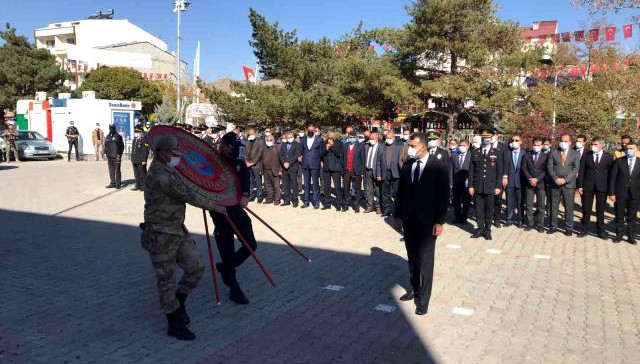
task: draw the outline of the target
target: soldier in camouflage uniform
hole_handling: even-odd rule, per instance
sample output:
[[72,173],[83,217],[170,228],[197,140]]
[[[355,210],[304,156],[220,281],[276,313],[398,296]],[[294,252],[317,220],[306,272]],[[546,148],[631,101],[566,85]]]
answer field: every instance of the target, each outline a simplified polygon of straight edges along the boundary
[[[195,244],[184,224],[186,203],[205,209],[219,211],[224,214],[225,209],[213,203],[201,202],[185,184],[175,168],[179,164],[182,153],[178,148],[177,139],[172,136],[159,136],[154,139],[155,156],[145,180],[145,200],[144,223],[140,225],[143,230],[141,241],[142,247],[149,253],[156,275],[161,306],[166,315],[169,324],[168,335],[173,336],[180,340],[192,340],[196,337],[187,327],[190,320],[186,312],[185,302],[187,297],[196,287],[204,271],[204,266],[200,255],[197,251]],[[176,285],[176,265],[184,271],[181,281]]]
[[13,121],[7,121],[8,127],[3,131],[2,136],[5,140],[6,146],[5,145],[6,161],[8,163],[10,163],[10,156],[12,150],[16,161],[16,162],[20,163],[18,151],[16,144],[17,137],[18,133],[16,129]]

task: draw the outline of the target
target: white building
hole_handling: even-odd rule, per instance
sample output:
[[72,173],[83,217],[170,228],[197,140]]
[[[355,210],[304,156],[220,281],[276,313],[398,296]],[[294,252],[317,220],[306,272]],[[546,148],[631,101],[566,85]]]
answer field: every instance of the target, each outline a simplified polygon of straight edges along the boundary
[[[88,19],[82,20],[49,24],[46,28],[36,29],[34,33],[36,47],[47,49],[54,55],[59,63],[68,71],[76,75],[75,79],[68,85],[73,89],[80,85],[85,75],[92,70],[102,66],[121,66],[134,68],[140,72],[145,78],[153,80],[175,80],[176,59],[174,54],[168,52],[168,44],[161,39],[124,19]],[[181,61],[181,78],[186,75],[186,63]]]

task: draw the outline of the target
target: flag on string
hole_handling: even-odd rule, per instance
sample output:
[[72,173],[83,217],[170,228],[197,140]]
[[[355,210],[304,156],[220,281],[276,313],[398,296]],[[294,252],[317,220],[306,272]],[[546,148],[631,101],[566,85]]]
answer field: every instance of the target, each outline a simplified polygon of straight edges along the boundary
[[611,42],[615,41],[616,34],[617,32],[617,28],[614,26],[610,26],[605,28],[605,37],[607,42]]
[[571,42],[571,33],[567,32],[563,33],[562,34],[562,41],[565,43]]
[[576,42],[584,42],[585,40],[585,32],[583,31],[578,31],[574,32],[574,37]]
[[246,81],[248,81],[252,83],[255,83],[256,81],[255,71],[250,67],[246,66],[242,66]]
[[633,25],[631,24],[627,24],[623,26],[623,30],[624,38],[627,39],[633,36]]
[[600,36],[599,31],[599,29],[592,29],[590,30],[589,31],[590,42],[595,42],[599,41]]

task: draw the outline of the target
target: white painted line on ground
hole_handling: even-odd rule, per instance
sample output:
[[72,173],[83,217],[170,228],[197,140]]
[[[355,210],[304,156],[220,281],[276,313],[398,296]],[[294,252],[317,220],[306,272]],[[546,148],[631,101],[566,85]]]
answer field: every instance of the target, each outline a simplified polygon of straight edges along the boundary
[[449,249],[460,249],[462,248],[461,245],[453,244],[448,244],[446,247]]
[[379,304],[373,309],[380,311],[389,313],[393,312],[398,308],[395,306],[387,305],[383,304]]
[[550,258],[550,256],[546,255],[534,255],[533,258],[536,259],[540,259],[549,260]]
[[461,307],[455,307],[452,312],[455,314],[465,316],[469,316],[473,315],[474,311],[475,310]]
[[340,291],[344,289],[344,287],[343,286],[335,285],[329,285],[325,287],[324,288],[324,289],[329,290],[336,291]]
[[501,251],[497,249],[488,249],[486,252],[490,254],[498,255],[501,254]]

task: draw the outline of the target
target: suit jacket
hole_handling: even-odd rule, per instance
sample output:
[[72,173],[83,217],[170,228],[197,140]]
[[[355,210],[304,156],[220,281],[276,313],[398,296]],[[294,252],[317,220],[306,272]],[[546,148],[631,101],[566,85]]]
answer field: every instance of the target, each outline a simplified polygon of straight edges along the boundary
[[[538,158],[536,162],[534,162],[534,152],[528,152],[524,158],[524,162],[522,172],[524,188],[533,189],[545,189],[546,176],[547,160],[548,154],[543,152],[539,152]],[[528,180],[531,178],[536,178],[538,181],[536,187],[531,186]]]
[[[400,157],[400,145],[395,141],[391,146],[392,147],[391,164],[391,176],[395,179],[400,179],[400,173],[401,167],[398,162]],[[382,172],[383,178],[386,173],[387,155],[387,150],[388,144],[384,143],[380,145],[382,148]]]
[[[547,163],[547,173],[552,181],[554,181],[558,178],[564,178],[567,184],[563,187],[576,189],[577,184],[577,176],[580,166],[580,155],[576,150],[572,149],[567,150],[565,166],[562,165],[562,151],[558,149],[552,151],[548,154]],[[559,188],[562,186],[557,186],[554,182],[552,184],[554,188]]]
[[460,153],[456,153],[450,158],[449,175],[450,186],[455,189],[465,188],[469,177],[469,170],[471,166],[472,153],[468,151],[466,152],[461,165],[460,162]]
[[[415,160],[404,165],[402,169],[395,202],[394,217],[402,219],[404,223],[410,222],[413,225],[429,229],[435,224],[445,224],[449,200],[449,169],[448,159],[443,163],[436,159],[438,157],[430,156],[419,179],[418,183],[412,183],[412,170]],[[441,152],[446,155],[446,152]]]
[[263,139],[256,139],[252,141],[247,140],[246,145],[244,151],[244,161],[254,163],[254,167],[261,168],[262,154],[263,150],[267,147]]
[[403,143],[400,147],[398,165],[401,170],[404,165],[404,164],[411,160],[408,155],[408,151],[409,145],[408,147],[408,142],[403,142]]
[[604,193],[608,192],[608,175],[614,160],[612,155],[604,150],[598,165],[596,166],[594,159],[594,154],[592,151],[584,152],[581,162],[578,176],[577,187],[589,191]]
[[507,187],[516,188],[520,188],[524,187],[526,181],[523,181],[522,168],[524,163],[523,162],[526,152],[523,148],[520,148],[517,161],[516,160],[514,164],[514,159],[513,150],[507,151],[504,152],[504,157],[505,169],[504,174],[508,176],[508,183]]
[[617,199],[628,199],[629,195],[633,199],[640,199],[640,157],[636,157],[632,175],[629,174],[628,161],[628,157],[622,157],[615,160],[609,174],[609,182],[608,195],[615,195]]
[[365,149],[365,168],[368,168],[367,164],[369,156],[370,150],[375,147],[376,149],[374,155],[372,155],[372,159],[371,163],[373,176],[378,177],[384,179],[383,167],[384,163],[382,157],[383,159],[384,150],[383,152],[384,145],[381,143],[377,143],[377,145],[373,146],[370,144],[366,144]]
[[332,172],[342,172],[344,145],[340,140],[334,140],[333,146],[328,150],[325,145],[322,153],[323,171]]
[[498,188],[502,189],[503,165],[503,155],[501,151],[492,147],[488,151],[486,157],[483,153],[483,148],[474,150],[472,157],[471,166],[469,170],[469,187],[473,187],[476,194],[494,194],[494,190]]
[[280,147],[279,158],[280,162],[284,170],[284,163],[287,162],[289,163],[288,171],[295,172],[299,170],[300,165],[297,158],[301,155],[301,147],[298,142],[294,141],[288,149],[288,143],[283,143]]
[[300,139],[302,160],[301,167],[308,169],[321,169],[321,164],[322,152],[324,147],[324,143],[321,137],[316,136],[310,149],[307,144],[308,137],[306,136]]
[[[365,169],[365,148],[363,143],[357,142],[353,144],[354,151],[353,166],[354,174],[357,176],[363,176]],[[348,153],[350,144],[348,143],[343,146],[343,174],[347,171]]]
[[134,164],[140,164],[147,161],[149,153],[149,145],[146,137],[147,136],[143,135],[133,139],[132,143],[131,156],[131,162]]
[[270,148],[266,146],[262,151],[262,157],[261,168],[262,174],[267,175],[265,174],[269,173],[273,176],[280,176],[281,167],[279,157],[279,145],[275,145]]

